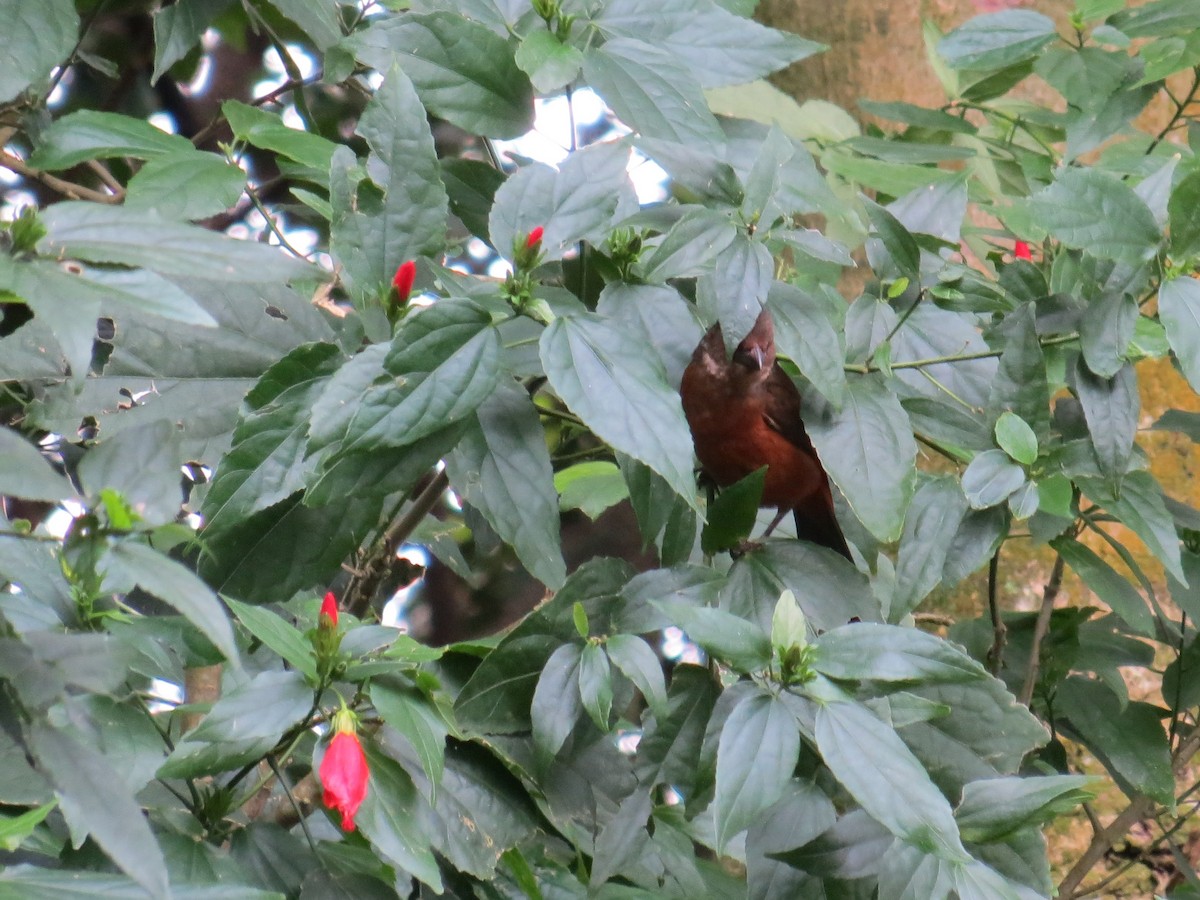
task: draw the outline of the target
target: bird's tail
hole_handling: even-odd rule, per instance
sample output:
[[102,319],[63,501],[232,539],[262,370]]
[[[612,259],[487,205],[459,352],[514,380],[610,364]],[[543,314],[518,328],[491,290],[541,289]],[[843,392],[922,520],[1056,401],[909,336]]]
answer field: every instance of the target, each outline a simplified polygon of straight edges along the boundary
[[827,486],[822,497],[816,502],[811,502],[793,511],[797,535],[799,539],[811,542],[831,549],[853,562],[847,543],[836,518],[831,495]]

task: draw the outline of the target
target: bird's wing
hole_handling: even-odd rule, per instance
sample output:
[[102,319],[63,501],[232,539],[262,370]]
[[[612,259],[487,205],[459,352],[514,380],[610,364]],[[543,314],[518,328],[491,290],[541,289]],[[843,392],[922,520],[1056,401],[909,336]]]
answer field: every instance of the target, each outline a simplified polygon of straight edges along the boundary
[[764,398],[763,417],[768,427],[782,435],[790,442],[812,457],[816,458],[816,452],[806,432],[800,415],[801,403],[801,396],[795,385],[783,370],[776,364],[763,385],[765,391]]

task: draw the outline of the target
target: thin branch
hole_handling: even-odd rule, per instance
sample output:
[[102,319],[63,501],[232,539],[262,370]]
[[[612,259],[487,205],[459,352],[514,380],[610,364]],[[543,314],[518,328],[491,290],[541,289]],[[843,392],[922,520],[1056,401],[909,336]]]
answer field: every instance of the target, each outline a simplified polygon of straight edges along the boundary
[[1146,149],[1145,155],[1151,154],[1154,150],[1176,126],[1184,116],[1185,111],[1200,90],[1200,67],[1194,67],[1192,84],[1188,93],[1182,101],[1174,101],[1176,105],[1176,110],[1172,117],[1156,136]]
[[112,205],[120,203],[120,197],[94,190],[31,167],[17,157],[5,152],[0,152],[0,166],[23,176],[39,182],[69,199],[84,200]]
[[[987,350],[958,354],[953,354],[899,362],[894,362],[889,365],[890,370],[917,368],[990,358],[998,358],[1003,354],[1003,350]],[[1079,340],[1079,332],[1071,332],[1066,334],[1045,338],[1039,342],[1042,347],[1054,346]],[[881,367],[870,364],[847,364],[843,366],[844,371],[860,374],[868,374],[875,371],[881,371]]]
[[998,584],[1000,549],[998,548],[989,561],[988,582],[988,602],[993,631],[993,641],[987,655],[988,670],[994,675],[998,677],[1003,667],[1004,653],[1007,641],[1006,627],[999,609],[998,598]]
[[294,795],[291,787],[285,778],[273,754],[268,754],[266,759],[291,804],[307,842],[314,855],[318,854],[316,843],[311,833],[304,815],[299,804]]
[[119,198],[123,198],[125,194],[125,188],[112,174],[104,164],[97,160],[88,160],[86,164],[101,180],[113,193],[113,195]]
[[1057,553],[1050,577],[1044,589],[1042,603],[1035,625],[1027,671],[1019,699],[1022,704],[1028,707],[1031,703],[1040,668],[1040,648],[1048,632],[1055,601],[1061,588],[1064,571],[1064,560],[1061,554]]

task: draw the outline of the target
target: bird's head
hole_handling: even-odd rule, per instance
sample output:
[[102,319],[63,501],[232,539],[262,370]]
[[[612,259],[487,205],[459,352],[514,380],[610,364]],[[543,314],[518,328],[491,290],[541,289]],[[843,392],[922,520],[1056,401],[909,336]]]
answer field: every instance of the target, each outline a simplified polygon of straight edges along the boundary
[[762,378],[767,377],[775,363],[776,357],[772,318],[767,310],[763,309],[751,330],[734,351],[732,362],[738,366]]

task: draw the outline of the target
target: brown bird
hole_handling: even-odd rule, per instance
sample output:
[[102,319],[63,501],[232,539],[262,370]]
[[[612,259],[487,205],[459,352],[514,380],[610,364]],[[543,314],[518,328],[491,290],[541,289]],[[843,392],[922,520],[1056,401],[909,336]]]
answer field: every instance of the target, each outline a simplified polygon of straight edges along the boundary
[[720,326],[715,324],[699,342],[683,375],[680,394],[698,458],[705,473],[721,488],[734,483],[764,466],[768,466],[760,505],[780,510],[764,534],[768,536],[789,509],[794,512],[798,538],[830,548],[851,560],[851,555],[836,518],[829,481],[801,420],[801,393],[776,361],[773,320],[765,308],[748,334],[728,360]]

